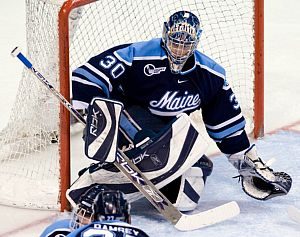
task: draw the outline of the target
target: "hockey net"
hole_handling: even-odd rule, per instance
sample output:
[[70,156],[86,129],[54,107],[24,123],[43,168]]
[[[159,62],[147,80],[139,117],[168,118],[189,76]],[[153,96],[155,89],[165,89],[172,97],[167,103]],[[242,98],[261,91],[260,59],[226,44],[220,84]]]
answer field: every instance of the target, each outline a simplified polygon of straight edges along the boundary
[[[209,0],[205,1],[187,0],[154,0],[150,1],[146,0],[72,0],[67,1],[51,0],[26,0],[27,55],[37,69],[68,99],[70,98],[69,79],[70,72],[93,56],[115,45],[161,37],[163,23],[169,15],[179,10],[188,10],[199,16],[203,33],[200,40],[199,49],[222,65],[226,69],[227,77],[240,103],[247,121],[247,133],[254,133],[256,124],[253,118],[256,110],[254,102],[259,94],[255,85],[255,58],[258,53],[254,46],[256,36],[260,36],[255,30],[255,1],[247,0]],[[8,125],[0,132],[0,203],[33,208],[62,209],[66,207],[64,192],[70,181],[69,162],[69,125],[69,114],[61,108],[56,98],[35,78],[28,71],[24,70]]]

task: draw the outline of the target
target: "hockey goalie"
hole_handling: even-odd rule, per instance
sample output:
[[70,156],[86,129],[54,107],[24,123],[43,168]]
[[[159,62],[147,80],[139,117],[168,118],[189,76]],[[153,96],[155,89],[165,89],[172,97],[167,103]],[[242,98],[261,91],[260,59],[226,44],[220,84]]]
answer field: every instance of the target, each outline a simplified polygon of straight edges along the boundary
[[75,207],[80,196],[93,185],[100,184],[124,192],[132,202],[141,196],[134,187],[113,165],[116,155],[117,148],[121,149],[137,166],[169,199],[180,210],[185,211],[194,210],[199,201],[207,178],[213,170],[213,163],[205,154],[207,143],[191,121],[189,114],[197,110],[201,111],[204,123],[208,134],[216,143],[221,152],[225,154],[228,160],[238,171],[243,191],[248,195],[259,200],[265,200],[289,193],[293,181],[287,173],[274,171],[258,156],[255,144],[251,144],[244,129],[245,121],[239,103],[226,78],[225,69],[212,59],[200,52],[197,48],[202,31],[199,20],[192,12],[180,11],[171,15],[163,25],[162,37],[149,40],[116,46],[91,58],[84,64],[72,72],[73,105],[76,109],[87,110],[87,125],[84,132],[85,154],[95,162],[79,172],[79,178],[75,181],[67,192],[68,199]]

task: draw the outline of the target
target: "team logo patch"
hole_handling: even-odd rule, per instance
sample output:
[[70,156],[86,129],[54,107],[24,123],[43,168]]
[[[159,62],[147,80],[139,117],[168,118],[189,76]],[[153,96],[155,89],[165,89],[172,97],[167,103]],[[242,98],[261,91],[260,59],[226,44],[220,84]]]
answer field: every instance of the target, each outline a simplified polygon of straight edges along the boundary
[[147,64],[144,68],[144,74],[147,76],[151,76],[155,74],[159,74],[167,69],[165,68],[167,67],[163,67],[155,68],[155,66],[151,64]]
[[197,94],[191,94],[187,91],[184,92],[184,95],[178,95],[180,91],[168,91],[158,100],[154,100],[150,101],[150,109],[154,114],[168,116],[173,116],[185,111],[194,109],[200,106],[201,102],[200,96],[197,92]]

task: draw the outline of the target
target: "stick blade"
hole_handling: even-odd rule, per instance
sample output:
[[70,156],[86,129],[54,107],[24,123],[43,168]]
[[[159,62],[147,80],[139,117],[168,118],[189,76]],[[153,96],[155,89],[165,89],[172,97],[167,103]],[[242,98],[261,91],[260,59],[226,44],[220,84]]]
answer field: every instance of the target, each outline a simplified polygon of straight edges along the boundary
[[189,231],[194,230],[208,226],[227,220],[236,216],[240,214],[240,209],[238,205],[235,201],[231,201],[233,202],[230,202],[212,209],[195,214],[191,215],[187,215],[183,214],[182,215],[178,222],[175,224],[175,228],[176,228],[181,231]]

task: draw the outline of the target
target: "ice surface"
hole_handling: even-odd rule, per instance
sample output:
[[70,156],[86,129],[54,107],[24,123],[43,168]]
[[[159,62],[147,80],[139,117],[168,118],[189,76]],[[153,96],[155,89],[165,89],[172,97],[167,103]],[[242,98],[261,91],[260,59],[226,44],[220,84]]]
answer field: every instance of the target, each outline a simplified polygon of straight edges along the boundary
[[[296,0],[283,1],[279,0],[265,0],[265,7],[265,128],[267,132],[298,122],[298,126],[293,127],[295,131],[278,131],[274,134],[268,135],[256,142],[260,155],[265,161],[275,157],[276,161],[272,166],[275,170],[288,172],[293,177],[293,187],[287,196],[273,199],[264,202],[255,200],[245,195],[242,190],[238,180],[231,178],[237,174],[233,167],[226,161],[225,157],[220,155],[213,158],[214,166],[214,171],[207,181],[206,188],[197,211],[206,210],[230,201],[237,201],[241,209],[241,214],[235,218],[213,226],[190,232],[180,232],[175,229],[157,213],[147,201],[143,199],[133,204],[132,210],[133,218],[133,224],[141,228],[151,236],[209,236],[213,237],[222,236],[265,237],[300,236],[300,225],[290,219],[287,214],[287,207],[292,204],[300,209],[300,161],[300,135],[299,131],[300,111],[300,52],[299,48],[300,36],[300,17],[298,13],[300,6],[300,1]],[[18,85],[18,81],[21,76],[22,66],[10,56],[10,52],[17,44],[26,51],[25,34],[25,0],[11,0],[3,4],[0,16],[0,119],[0,128],[6,124],[8,119],[10,110],[13,104]],[[39,236],[42,230],[54,220],[62,215],[53,211],[28,210],[10,207],[0,206],[1,215],[0,236],[31,237]]]

